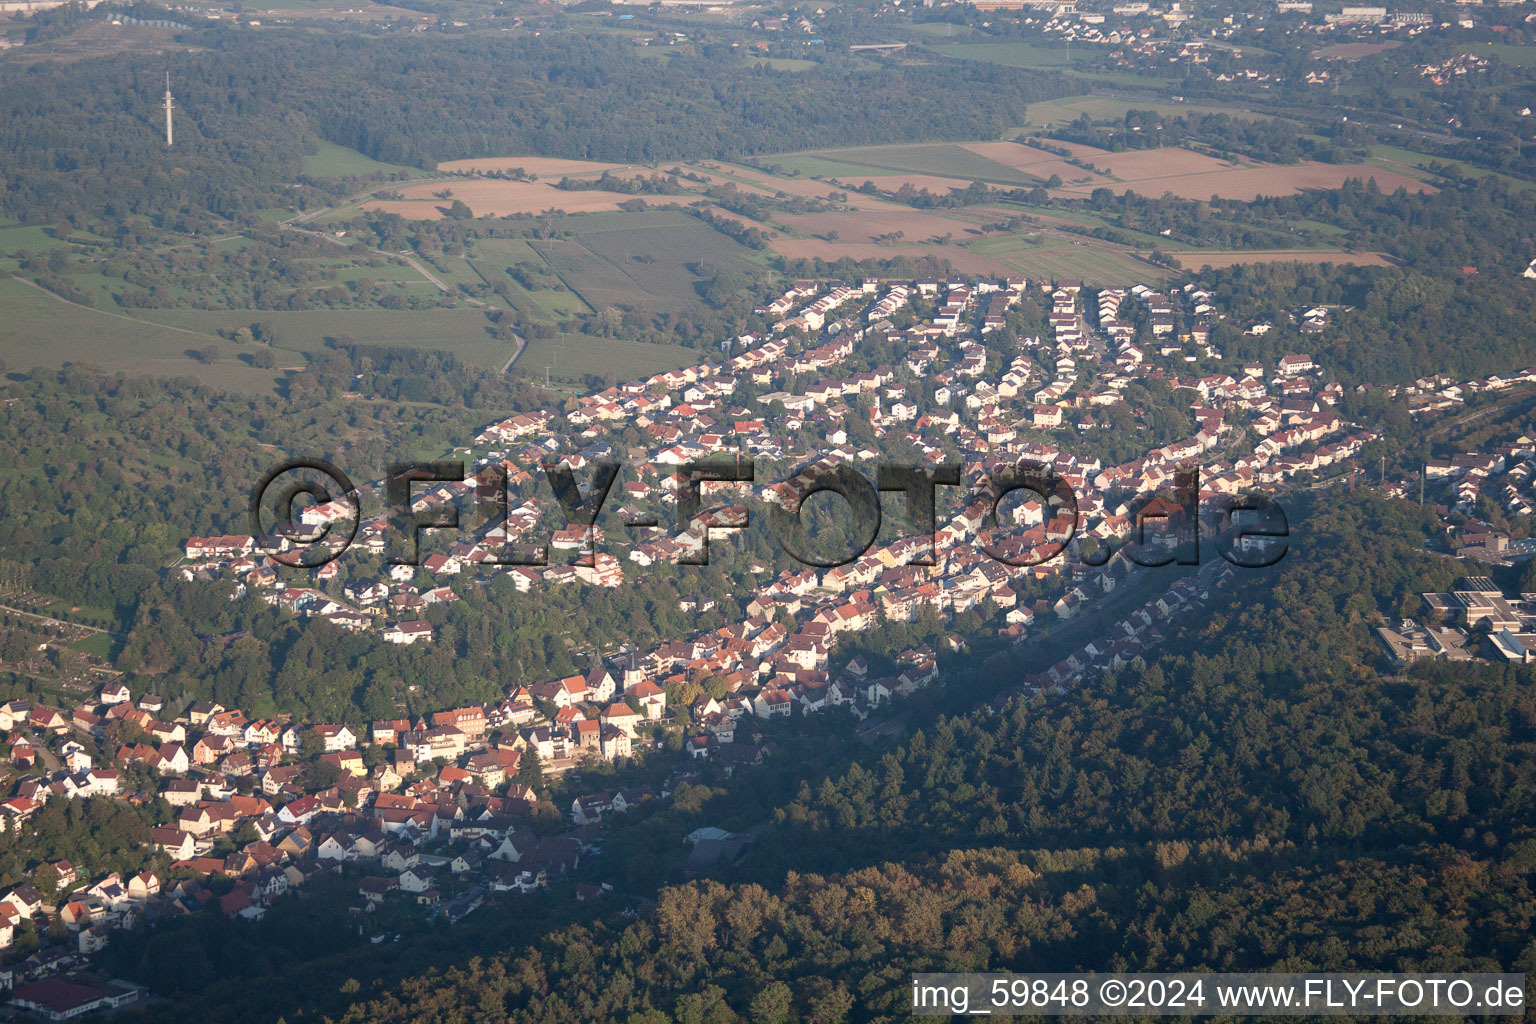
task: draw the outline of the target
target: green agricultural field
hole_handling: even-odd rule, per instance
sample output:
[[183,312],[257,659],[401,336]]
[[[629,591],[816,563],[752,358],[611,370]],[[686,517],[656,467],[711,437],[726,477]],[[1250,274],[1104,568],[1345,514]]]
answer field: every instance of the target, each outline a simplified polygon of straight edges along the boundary
[[1427,155],[1396,147],[1378,145],[1372,147],[1366,162],[1373,166],[1403,174],[1416,179],[1428,181],[1433,177],[1425,168],[1430,162],[1443,162]]
[[[484,310],[465,308],[401,311],[376,309],[281,312],[258,310],[218,311],[186,310],[152,310],[136,314],[147,320],[212,333],[220,329],[231,330],[257,322],[270,324],[276,334],[279,366],[284,365],[284,351],[295,357],[325,351],[325,339],[346,336],[361,344],[445,350],[470,363],[484,368],[499,369],[513,352],[513,346],[496,340],[487,329],[489,321]],[[233,360],[248,347],[231,342],[220,343],[228,358]]]
[[515,262],[529,262],[542,263],[542,258],[529,248],[528,255],[510,259],[500,256],[472,259],[467,262],[484,283],[505,296],[512,308],[526,318],[538,321],[553,322],[567,319],[581,313],[594,312],[574,293],[563,287],[529,289],[507,274],[506,268]]
[[977,241],[966,246],[973,251],[1004,263],[1031,279],[1079,278],[1088,284],[1121,285],[1164,280],[1172,274],[1125,253],[1098,245],[1076,244],[1056,238],[1046,238],[1044,244],[1026,237],[1004,237]]
[[536,261],[540,258],[524,238],[482,238],[471,241],[470,258],[487,261],[497,265],[508,266],[519,262]]
[[[488,320],[484,310],[466,308],[407,311],[374,309],[297,311],[156,309],[117,313],[75,306],[17,279],[0,280],[0,304],[8,313],[0,327],[0,359],[10,368],[56,367],[67,361],[94,363],[114,372],[194,377],[216,387],[246,392],[269,391],[282,368],[302,366],[306,355],[325,351],[325,339],[346,335],[360,343],[442,349],[483,368],[499,369],[512,354],[512,346],[496,340],[487,329]],[[259,322],[271,325],[279,339],[275,351],[280,371],[255,369],[245,359],[256,347],[226,340],[218,333]],[[189,354],[212,344],[221,353],[213,364],[201,363]]]
[[750,260],[750,250],[693,218],[686,218],[681,222],[668,227],[633,228],[585,234],[581,240],[585,247],[619,266],[645,290],[657,296],[692,295],[693,283],[699,279],[687,266],[745,269]]
[[[1149,250],[1159,248],[1170,251],[1182,248],[1195,248],[1170,238],[1161,236],[1151,232],[1125,228],[1115,223],[1112,219],[1085,210],[1060,210],[1023,204],[1008,204],[1010,209],[1018,209],[1022,212],[1040,215],[1055,221],[1067,221],[1089,229],[1107,228],[1131,238],[1131,246],[1139,250]],[[1059,236],[1050,240],[1052,245],[1062,244]]]
[[1040,183],[1038,179],[1019,170],[994,161],[953,144],[936,143],[905,145],[876,146],[814,151],[801,154],[788,154],[766,158],[765,162],[794,168],[794,161],[807,158],[832,162],[846,169],[836,176],[846,178],[907,173],[925,174],[1009,185],[1030,186]]
[[651,296],[622,269],[588,249],[578,241],[566,239],[551,239],[534,242],[534,247],[552,271],[558,275],[562,283],[590,307],[598,310],[611,306],[630,306],[647,301]]
[[1469,48],[1468,52],[1478,56],[1495,55],[1506,64],[1511,64],[1526,68],[1536,67],[1536,46],[1524,46],[1508,44],[1494,44],[1486,46]]
[[764,163],[782,168],[784,172],[798,174],[806,177],[848,179],[866,178],[879,174],[891,173],[887,170],[868,165],[830,159],[824,156],[803,153],[799,154],[782,154],[764,159]]
[[706,264],[720,268],[753,269],[752,251],[688,215],[665,210],[636,215],[600,214],[568,219],[574,229],[580,220],[578,238],[537,240],[528,243],[571,293],[595,311],[608,307],[659,308],[694,299],[693,285],[702,278],[690,271],[689,264]]
[[64,246],[65,242],[56,238],[42,227],[32,226],[9,226],[0,228],[0,253],[14,253],[19,251],[44,252]]
[[580,236],[595,233],[622,230],[654,230],[686,227],[702,233],[699,237],[719,234],[711,228],[687,214],[675,210],[649,209],[637,212],[607,211],[562,215],[551,218],[550,223],[558,230]]
[[[0,307],[7,313],[0,321],[0,359],[11,369],[56,368],[67,362],[94,364],[114,373],[168,377],[194,377],[214,387],[250,393],[271,391],[276,377],[273,371],[258,370],[234,358],[234,346],[215,337],[205,325],[175,329],[142,318],[104,312],[72,305],[16,279],[0,279]],[[212,364],[203,364],[187,354],[210,344],[217,344],[225,355]]]
[[623,381],[651,375],[666,370],[697,363],[707,357],[708,353],[682,346],[662,345],[577,334],[562,334],[550,339],[531,339],[517,366],[517,371],[536,381],[543,381],[547,367],[550,380],[580,383],[585,376],[591,375]]
[[378,173],[387,174],[404,173],[413,176],[424,176],[424,172],[416,168],[379,162],[360,152],[323,140],[318,140],[318,153],[303,156],[303,172],[312,177],[363,177]]
[[[470,265],[464,256],[450,256],[438,253],[427,256],[418,252],[415,257],[432,273],[451,287],[462,285],[473,287],[482,283],[481,277]],[[418,275],[417,280],[430,286],[430,282],[425,282]]]
[[362,262],[346,261],[329,261],[321,265],[332,267],[337,270],[337,283],[348,283],[365,278],[372,280],[377,284],[398,282],[414,284],[425,283],[419,272],[412,267],[401,262],[383,261],[377,266],[370,266]]
[[1436,177],[1426,169],[1432,163],[1458,164],[1463,175],[1479,178],[1490,176],[1497,178],[1514,190],[1525,190],[1536,189],[1535,183],[1472,165],[1396,147],[1379,145],[1371,147],[1370,154],[1365,163],[1420,180],[1429,181]]

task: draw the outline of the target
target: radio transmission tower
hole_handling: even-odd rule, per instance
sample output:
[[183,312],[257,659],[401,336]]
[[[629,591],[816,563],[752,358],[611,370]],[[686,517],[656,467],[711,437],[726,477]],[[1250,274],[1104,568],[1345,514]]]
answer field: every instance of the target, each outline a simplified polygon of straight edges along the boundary
[[172,118],[173,102],[169,78],[169,72],[166,71],[166,88],[164,96],[166,146],[170,148],[173,144],[173,122]]

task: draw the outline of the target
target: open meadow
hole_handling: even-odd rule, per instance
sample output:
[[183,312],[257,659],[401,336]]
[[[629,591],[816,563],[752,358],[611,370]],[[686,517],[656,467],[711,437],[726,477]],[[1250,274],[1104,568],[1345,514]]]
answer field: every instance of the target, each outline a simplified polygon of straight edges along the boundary
[[790,259],[820,259],[830,262],[845,258],[857,260],[876,260],[903,257],[919,258],[927,256],[948,260],[958,273],[995,275],[1008,273],[1010,269],[1008,265],[959,245],[932,243],[920,245],[895,244],[891,245],[811,239],[777,238],[771,244],[775,251]]
[[400,199],[371,200],[362,204],[362,209],[393,213],[412,220],[437,220],[447,216],[454,200],[462,200],[475,216],[505,217],[523,214],[538,214],[551,211],[570,213],[617,210],[621,203],[632,197],[597,190],[561,190],[548,181],[527,182],[486,179],[412,186],[396,190]]
[[1052,280],[1068,277],[1110,285],[1124,285],[1165,280],[1171,272],[1138,257],[1124,247],[1091,240],[1072,240],[1056,235],[1013,234],[976,242],[967,247],[977,256],[991,260],[1006,268],[1010,275],[1022,275],[1032,280]]
[[[536,258],[566,291],[541,290],[529,298],[568,312],[594,312],[610,307],[625,309],[679,309],[699,303],[694,285],[722,271],[762,272],[762,256],[688,214],[679,211],[651,210],[628,213],[589,214],[558,218],[552,223],[573,237],[518,240],[529,256],[498,248],[499,242],[481,243],[484,252],[520,256],[511,263]],[[495,266],[489,254],[480,263]]]
[[1362,266],[1391,266],[1391,262],[1383,254],[1374,252],[1351,252],[1328,249],[1292,249],[1288,250],[1256,250],[1247,252],[1186,250],[1173,253],[1183,268],[1195,270],[1205,267],[1220,269],[1232,266],[1276,262],[1294,262],[1308,264],[1331,264]]
[[1079,158],[1093,165],[1099,174],[1115,181],[1134,181],[1146,179],[1199,174],[1213,174],[1229,171],[1245,166],[1258,166],[1253,160],[1245,163],[1220,159],[1182,148],[1170,147],[1121,151],[1090,151],[1083,146]]
[[1053,153],[1012,141],[964,143],[963,148],[996,162],[1026,173],[1043,183],[1053,176],[1058,176],[1066,183],[1076,184],[1097,181],[1101,176],[1070,163]]
[[55,369],[67,362],[93,364],[113,373],[170,377],[193,377],[212,386],[249,393],[271,391],[277,375],[273,370],[259,370],[230,356],[205,365],[189,354],[210,344],[233,349],[204,326],[175,328],[131,316],[104,312],[69,303],[19,279],[0,279],[0,305],[7,315],[0,319],[0,358],[9,370]]
[[306,154],[303,159],[303,171],[305,175],[321,178],[363,177],[375,174],[398,175],[409,177],[421,177],[425,173],[418,168],[381,162],[355,150],[341,146],[323,139],[316,140],[315,154]]
[[[313,355],[325,351],[327,339],[349,337],[359,343],[449,351],[468,363],[497,370],[513,352],[513,345],[498,341],[487,329],[489,321],[484,311],[465,307],[416,311],[402,311],[378,309],[287,311],[257,311],[151,310],[135,313],[140,319],[211,334],[259,322],[270,325],[276,334],[278,365],[302,365],[302,359],[284,360],[284,354]],[[230,342],[219,343],[226,358],[235,359],[249,347]]]
[[909,244],[946,238],[960,242],[969,237],[980,237],[983,233],[974,223],[938,212],[917,211],[891,204],[892,209],[856,211],[844,213],[792,215],[783,216],[777,219],[797,233],[857,242],[869,242],[883,239],[900,241]]
[[582,385],[588,375],[619,381],[629,380],[697,363],[709,356],[706,352],[682,346],[653,344],[622,339],[563,333],[549,339],[533,338],[518,363],[518,371],[533,380],[543,382],[547,370],[549,380]]
[[[1131,170],[1132,177],[1116,175],[1116,180],[1107,186],[1117,193],[1133,191],[1142,196],[1157,197],[1168,194],[1187,199],[1208,199],[1212,197],[1250,201],[1261,196],[1284,196],[1310,189],[1337,189],[1350,179],[1374,179],[1382,192],[1391,192],[1401,187],[1411,192],[1433,193],[1434,186],[1402,174],[1364,164],[1303,163],[1292,165],[1268,165],[1253,163],[1179,173],[1173,170],[1180,162],[1200,163],[1199,155],[1180,150],[1156,150],[1134,153],[1087,155],[1088,161],[1112,160],[1144,171]],[[1086,197],[1098,185],[1072,185],[1056,190],[1056,194],[1068,197]],[[1121,158],[1141,157],[1138,162]]]
[[858,147],[810,151],[802,154],[781,154],[765,159],[765,163],[774,163],[789,169],[801,169],[802,173],[846,178],[890,172],[911,173],[959,179],[965,184],[975,181],[1015,186],[1031,186],[1043,179],[1008,164],[999,162],[960,144],[935,143]]

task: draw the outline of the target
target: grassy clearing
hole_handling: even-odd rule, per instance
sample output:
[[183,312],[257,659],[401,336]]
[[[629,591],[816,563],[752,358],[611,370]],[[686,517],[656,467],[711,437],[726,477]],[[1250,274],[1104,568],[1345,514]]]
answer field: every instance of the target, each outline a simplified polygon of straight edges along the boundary
[[[481,278],[469,264],[464,256],[450,256],[435,252],[429,257],[417,252],[416,258],[432,273],[451,287],[461,285],[473,287],[481,284]],[[417,281],[432,287],[429,282],[422,280],[418,274]]]
[[1313,230],[1337,238],[1342,238],[1348,234],[1348,229],[1341,225],[1310,219],[1297,219],[1292,226]]
[[471,259],[489,261],[499,265],[509,265],[519,262],[539,260],[538,255],[524,238],[485,238],[474,240],[472,244]]
[[378,284],[395,282],[415,284],[424,282],[420,273],[413,268],[402,263],[384,262],[377,266],[370,266],[362,262],[326,261],[320,266],[329,266],[337,271],[337,283],[347,283],[366,278]]
[[576,334],[562,334],[550,339],[531,339],[517,366],[518,372],[536,380],[542,380],[547,367],[550,379],[579,383],[589,374],[621,381],[632,379],[699,362],[707,353],[682,346],[662,345]]
[[787,172],[809,177],[847,179],[872,176],[886,172],[882,169],[865,164],[852,163],[809,154],[785,154],[766,158],[763,162],[783,168]]
[[1527,68],[1536,67],[1536,46],[1522,46],[1510,44],[1493,44],[1487,46],[1470,48],[1468,52],[1478,56],[1495,55],[1505,63]]
[[540,256],[567,288],[593,309],[628,306],[647,301],[651,297],[629,274],[575,240],[551,239],[533,243]]
[[528,289],[508,274],[506,268],[517,262],[542,263],[542,257],[520,240],[488,240],[496,242],[515,242],[527,251],[511,257],[495,251],[485,252],[486,246],[482,243],[482,254],[468,261],[469,265],[486,285],[506,296],[506,301],[523,317],[537,321],[554,322],[567,319],[578,314],[593,312],[576,294],[563,287]]
[[668,295],[678,288],[690,288],[696,278],[686,265],[723,267],[747,261],[749,249],[691,217],[667,226],[635,227],[585,234],[581,242],[594,252],[621,266],[649,292]]
[[1028,236],[1008,236],[969,243],[966,247],[972,251],[1004,263],[1031,279],[1080,278],[1086,283],[1100,285],[1122,285],[1163,280],[1171,275],[1124,252],[1101,247],[1068,243],[1052,238],[1044,241]]
[[[1037,206],[1025,203],[1006,203],[1006,207],[1050,221],[1065,221],[1091,228],[1105,227],[1131,237],[1138,249],[1150,250],[1155,247],[1171,252],[1180,250],[1203,251],[1207,249],[1145,231],[1126,228],[1116,223],[1114,219],[1088,210],[1065,209]],[[1341,238],[1348,233],[1342,226],[1313,220],[1302,219],[1286,223],[1293,227],[1311,229],[1335,238]]]
[[1476,177],[1495,176],[1513,189],[1526,190],[1536,188],[1536,183],[1524,180],[1469,164],[1391,146],[1377,145],[1372,148],[1365,163],[1423,181],[1431,181],[1435,176],[1426,169],[1430,163],[1455,163],[1462,168],[1462,174]]
[[12,253],[24,250],[35,252],[44,252],[65,246],[66,242],[54,237],[42,227],[34,226],[11,226],[0,228],[0,253]]
[[571,295],[591,309],[615,308],[658,308],[695,302],[694,285],[717,269],[750,269],[756,265],[750,250],[692,217],[667,210],[635,215],[590,215],[568,220],[579,232],[576,238],[531,241],[528,246],[554,272]]
[[1378,145],[1371,148],[1367,163],[1421,180],[1428,181],[1433,177],[1425,168],[1434,158],[1408,150],[1389,146]]
[[[893,173],[916,173],[1009,185],[1032,186],[1040,179],[949,143],[925,144],[859,147],[771,157],[764,161],[790,167],[807,158],[831,162],[845,168],[836,176],[846,178],[875,176]],[[803,169],[801,173],[814,173]]]
[[559,229],[581,237],[589,234],[621,230],[644,230],[673,228],[684,226],[695,229],[707,235],[718,234],[710,228],[687,214],[672,210],[651,209],[637,212],[611,211],[599,211],[552,218],[552,224]]
[[113,617],[107,609],[98,606],[82,605],[75,605],[61,599],[56,599],[32,609],[38,613],[65,621],[103,627],[113,625]]
[[[367,309],[279,312],[256,310],[218,311],[186,310],[148,310],[139,315],[165,324],[211,332],[221,328],[230,330],[256,322],[271,324],[276,334],[279,364],[284,363],[283,351],[295,356],[325,351],[327,338],[346,336],[361,344],[408,347],[449,351],[465,361],[484,368],[499,369],[512,353],[512,346],[498,341],[487,331],[487,315],[478,309],[451,309],[400,311]],[[231,342],[221,344],[227,358],[233,360],[243,348]]]
[[[14,279],[0,280],[0,307],[7,313],[0,321],[0,359],[11,369],[56,368],[67,362],[95,364],[115,373],[169,377],[193,377],[211,386],[248,393],[271,391],[277,376],[273,371],[258,370],[232,358],[233,346],[210,336],[205,326],[176,331],[144,318],[116,315],[74,306]],[[195,361],[187,353],[215,343],[228,353],[211,365]]]
[[313,177],[363,177],[377,173],[388,174],[403,173],[413,177],[424,176],[424,172],[419,169],[376,161],[363,153],[323,140],[318,140],[318,153],[303,156],[303,173]]
[[106,660],[110,657],[113,645],[111,637],[106,634],[94,634],[69,645],[72,649]]

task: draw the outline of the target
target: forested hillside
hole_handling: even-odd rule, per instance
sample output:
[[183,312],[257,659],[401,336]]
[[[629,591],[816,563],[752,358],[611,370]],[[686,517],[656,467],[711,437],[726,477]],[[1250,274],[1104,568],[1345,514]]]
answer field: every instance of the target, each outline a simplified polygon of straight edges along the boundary
[[50,593],[131,619],[140,600],[153,601],[159,569],[186,535],[237,528],[244,521],[250,486],[275,462],[274,450],[325,450],[375,474],[405,447],[433,455],[489,415],[484,409],[516,408],[521,382],[439,360],[430,364],[443,384],[465,386],[472,394],[481,380],[490,386],[481,410],[465,409],[462,394],[437,407],[382,402],[345,402],[335,397],[352,365],[343,358],[334,374],[324,364],[291,378],[287,398],[237,396],[213,392],[192,381],[110,377],[87,365],[17,376],[1,389],[0,433],[16,461],[0,473],[0,501],[9,512],[0,529],[11,571]]
[[[636,854],[651,835],[658,850],[700,822],[738,824],[766,814],[768,828],[741,866],[725,877],[662,889],[655,913],[633,922],[614,917],[558,932],[530,948],[483,955],[446,974],[425,976],[351,1010],[346,1020],[665,1021],[893,1020],[903,1016],[906,976],[920,970],[1053,969],[1536,970],[1531,873],[1536,870],[1536,700],[1532,671],[1467,665],[1384,678],[1367,624],[1455,576],[1455,565],[1422,552],[1426,523],[1414,509],[1370,497],[1336,496],[1294,516],[1292,556],[1223,597],[1207,621],[1185,625],[1156,664],[1066,693],[922,724],[900,748],[829,755],[832,767],[775,807],[774,785],[746,779],[617,830],[610,845]],[[975,698],[1008,676],[996,663],[953,685]]]
[[[426,166],[452,158],[530,154],[621,162],[733,157],[811,147],[934,138],[989,138],[1015,124],[1026,103],[1069,93],[1072,84],[1062,76],[975,64],[858,67],[838,64],[794,74],[746,65],[729,53],[676,58],[665,64],[643,59],[628,41],[598,35],[365,37],[243,33],[210,28],[184,34],[198,48],[177,56],[173,71],[180,110],[176,148],[167,152],[159,128],[163,60],[125,57],[82,64],[0,68],[0,178],[5,179],[3,214],[30,223],[93,216],[153,215],[164,227],[180,218],[190,227],[207,214],[237,218],[293,198],[283,187],[299,178],[305,137],[318,136],[389,162]],[[946,110],[937,122],[925,112]]]

